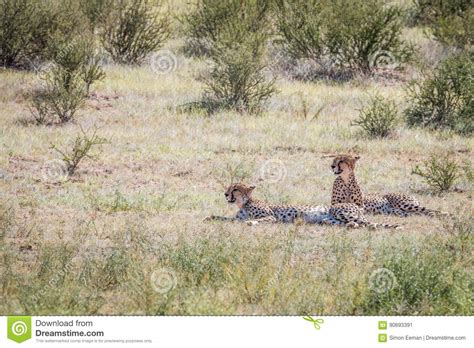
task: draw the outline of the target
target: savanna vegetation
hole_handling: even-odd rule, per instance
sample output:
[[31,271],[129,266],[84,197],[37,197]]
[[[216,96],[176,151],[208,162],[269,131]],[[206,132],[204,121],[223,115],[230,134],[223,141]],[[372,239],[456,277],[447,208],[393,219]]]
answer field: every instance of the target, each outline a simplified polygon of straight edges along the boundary
[[[202,0],[197,2],[140,0],[1,0],[0,13],[0,314],[137,314],[164,315],[211,314],[470,315],[474,314],[473,166],[473,6],[471,1],[417,0],[371,1]],[[238,180],[256,185],[254,196],[273,202],[329,205],[333,179],[330,155],[343,152],[361,155],[356,174],[366,192],[401,192],[416,196],[425,206],[450,213],[446,218],[371,216],[373,221],[400,223],[404,230],[351,230],[333,226],[276,224],[251,226],[235,223],[201,221],[207,214],[234,216],[236,207],[228,205],[223,194],[227,185]]]

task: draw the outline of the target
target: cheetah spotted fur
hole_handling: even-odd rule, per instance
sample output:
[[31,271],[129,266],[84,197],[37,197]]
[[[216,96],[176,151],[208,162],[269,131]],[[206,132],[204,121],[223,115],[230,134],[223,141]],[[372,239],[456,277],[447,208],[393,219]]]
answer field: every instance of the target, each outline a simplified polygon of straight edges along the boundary
[[352,203],[362,208],[366,213],[381,214],[391,214],[403,217],[411,215],[426,215],[432,217],[438,214],[447,215],[445,213],[423,207],[414,197],[401,193],[391,193],[379,195],[377,194],[363,195],[354,173],[355,165],[360,156],[340,155],[333,160],[331,167],[335,175],[338,175],[334,182],[333,186],[331,204],[346,203]]
[[238,205],[239,210],[236,216],[232,218],[216,216],[211,216],[204,219],[206,221],[214,220],[229,221],[245,221],[250,225],[272,222],[293,223],[300,219],[306,223],[312,223],[336,225],[343,225],[356,228],[362,226],[367,226],[373,228],[381,226],[385,228],[397,228],[397,225],[376,224],[368,222],[363,213],[362,209],[354,204],[336,204],[330,207],[306,205],[277,205],[258,200],[252,197],[252,192],[256,186],[250,186],[240,183],[231,184],[225,193],[228,203],[234,203]]

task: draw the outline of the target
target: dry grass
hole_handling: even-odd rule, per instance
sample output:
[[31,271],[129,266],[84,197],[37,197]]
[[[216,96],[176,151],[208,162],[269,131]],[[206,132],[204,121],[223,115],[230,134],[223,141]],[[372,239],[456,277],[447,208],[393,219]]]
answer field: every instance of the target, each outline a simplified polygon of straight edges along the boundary
[[[412,167],[433,154],[448,154],[463,164],[473,158],[473,139],[400,127],[394,139],[365,140],[352,125],[362,101],[375,92],[395,100],[403,108],[405,95],[402,81],[380,79],[353,81],[344,84],[279,80],[277,86],[280,92],[272,99],[267,112],[257,117],[224,112],[211,117],[178,112],[177,106],[199,99],[203,87],[196,77],[206,69],[205,64],[177,54],[178,67],[169,74],[157,74],[148,66],[133,68],[106,66],[106,79],[98,84],[85,109],[78,114],[77,123],[58,127],[33,126],[23,122],[29,116],[24,95],[34,77],[27,72],[0,71],[0,173],[2,274],[0,314],[301,314],[311,312],[330,314],[472,314],[473,199],[472,182],[463,176],[458,190],[439,196],[431,194],[417,177],[410,175]],[[236,210],[225,202],[221,182],[228,180],[227,167],[238,168],[247,181],[257,185],[255,196],[275,202],[329,204],[333,176],[327,154],[354,151],[362,156],[357,173],[366,192],[403,192],[413,194],[426,206],[468,217],[455,226],[450,222],[419,217],[405,219],[376,216],[373,221],[389,221],[406,225],[403,231],[350,231],[337,227],[270,225],[251,227],[239,224],[201,223],[202,218],[209,214],[234,215]],[[49,144],[67,144],[77,133],[79,124],[86,128],[98,126],[100,135],[111,140],[102,149],[97,161],[84,161],[73,178],[56,182],[46,169],[56,155]],[[411,269],[397,263],[397,252],[407,254],[407,263],[421,261],[427,268],[416,268],[411,276],[420,281],[419,287],[441,298],[414,293],[396,287],[382,296],[370,289],[369,277],[376,268],[387,267],[394,272],[399,284],[405,284],[403,269]],[[164,294],[150,286],[153,271],[164,269],[171,274],[172,289]],[[261,175],[261,168],[269,159],[283,164],[286,175],[276,183]],[[433,269],[438,269],[440,285],[453,284],[449,291],[433,289],[424,277]],[[171,42],[168,49],[177,53],[180,42]],[[303,118],[305,106],[311,115],[322,109],[316,117]],[[435,260],[422,250],[440,257]],[[46,285],[55,278],[54,286]]]

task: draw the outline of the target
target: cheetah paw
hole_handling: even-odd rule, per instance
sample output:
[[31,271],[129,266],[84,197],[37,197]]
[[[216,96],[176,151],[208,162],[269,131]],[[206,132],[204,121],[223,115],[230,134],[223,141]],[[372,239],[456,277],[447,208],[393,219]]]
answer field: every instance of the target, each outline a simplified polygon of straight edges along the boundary
[[209,216],[205,217],[202,221],[203,222],[209,222],[213,220],[214,220],[213,216]]

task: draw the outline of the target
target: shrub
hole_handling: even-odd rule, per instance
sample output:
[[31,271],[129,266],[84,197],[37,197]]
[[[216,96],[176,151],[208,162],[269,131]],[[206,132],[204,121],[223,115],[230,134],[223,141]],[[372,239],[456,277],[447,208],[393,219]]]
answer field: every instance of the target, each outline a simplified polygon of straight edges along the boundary
[[14,66],[27,67],[38,60],[48,60],[57,49],[57,45],[67,42],[78,33],[82,35],[86,32],[85,19],[81,14],[75,1],[65,1],[5,0],[0,2],[0,64],[4,66]]
[[40,124],[64,123],[73,119],[76,113],[83,105],[87,97],[85,85],[81,79],[80,75],[76,72],[72,74],[59,67],[54,67],[44,78],[44,86],[39,89],[34,91],[32,97],[32,106],[30,110],[36,122]]
[[32,45],[32,54],[30,60],[37,58],[43,61],[55,59],[53,58],[63,47],[79,37],[88,36],[90,33],[87,19],[81,12],[77,0],[72,0],[58,1],[53,0],[49,1],[37,1],[36,18],[34,22]]
[[31,26],[30,22],[34,12],[34,6],[32,0],[5,0],[0,2],[0,66],[12,66],[18,64],[20,59],[24,53],[24,49],[30,41],[31,37]]
[[55,144],[50,147],[61,155],[62,159],[66,166],[66,170],[68,175],[73,175],[75,172],[80,162],[85,158],[94,159],[90,152],[94,146],[102,145],[108,143],[107,140],[97,135],[97,128],[90,134],[89,134],[81,128],[81,132],[77,135],[74,141],[72,148],[68,151],[59,149]]
[[355,125],[360,126],[365,133],[370,137],[375,138],[383,138],[392,135],[398,120],[398,110],[396,105],[393,101],[387,100],[380,96],[373,96],[365,107],[360,110],[359,117],[352,123]]
[[295,59],[308,58],[316,61],[320,59],[324,51],[324,44],[322,35],[323,27],[323,13],[324,8],[322,2],[318,0],[307,1],[303,0],[290,1],[282,0],[278,0],[276,3],[278,9],[277,14],[277,25],[279,34],[281,38],[280,42],[283,44],[283,48],[288,55]]
[[39,89],[33,92],[32,113],[37,123],[42,124],[46,124],[58,122],[63,123],[72,120],[78,110],[84,103],[90,90],[90,86],[96,81],[103,79],[105,75],[100,64],[100,59],[99,55],[95,53],[92,41],[85,39],[78,39],[58,47],[58,50],[52,53],[53,64],[51,70],[47,71],[44,76],[40,76],[44,81],[44,85]]
[[418,22],[429,27],[436,40],[446,45],[453,46],[460,48],[465,48],[472,47],[474,38],[474,8],[471,0],[419,0],[415,2],[416,18]]
[[242,112],[256,113],[260,111],[263,104],[275,91],[274,81],[266,81],[264,71],[267,66],[263,61],[264,40],[259,33],[249,33],[244,42],[237,42],[231,47],[218,46],[213,49],[212,57],[213,65],[211,73],[209,77],[206,81],[206,98],[211,105],[211,109],[216,108],[232,109]]
[[462,54],[448,58],[444,61],[432,72],[425,72],[421,78],[412,82],[408,89],[409,96],[411,104],[406,112],[407,123],[412,126],[416,125],[434,129],[449,129],[461,134],[471,134],[474,130],[474,101],[473,97],[474,93],[474,81],[472,77],[474,74],[474,63],[471,55],[467,54]]
[[170,32],[170,23],[167,17],[161,16],[153,3],[148,0],[122,0],[113,9],[108,17],[101,36],[104,48],[111,56],[115,62],[123,64],[138,64],[142,63],[148,54],[158,49],[169,36]]
[[100,22],[105,21],[109,13],[109,9],[113,6],[113,0],[80,0],[80,6],[82,13],[86,16],[93,31],[97,27],[99,26]]
[[408,61],[412,56],[413,48],[401,39],[403,24],[403,14],[401,8],[394,6],[387,6],[380,0],[333,1],[315,0],[308,2],[301,1],[295,2],[282,0],[278,1],[279,11],[278,29],[284,49],[294,58],[309,58],[319,63],[322,57],[328,57],[335,67],[368,73],[383,65],[397,65]]
[[89,93],[90,87],[94,82],[101,80],[106,77],[101,65],[101,57],[96,51],[93,39],[77,39],[67,44],[62,44],[53,55],[53,59],[54,63],[65,71],[67,80],[71,79],[74,74],[77,73],[84,83],[87,94]]
[[438,192],[442,192],[449,191],[454,185],[460,177],[459,168],[455,160],[452,160],[447,156],[443,158],[439,158],[439,156],[432,156],[422,164],[424,168],[422,168],[418,165],[412,169],[412,174],[421,176],[431,189]]
[[367,73],[383,64],[396,64],[406,62],[412,55],[412,47],[402,41],[401,37],[403,26],[403,14],[401,9],[395,6],[384,6],[384,2],[377,0],[364,0],[347,2],[341,0],[333,2],[331,14],[327,19],[331,23],[326,35],[328,49],[336,64],[354,70],[360,70]]
[[256,113],[260,111],[264,103],[275,92],[274,80],[267,81],[264,73],[268,66],[265,60],[265,52],[267,41],[270,35],[270,29],[267,21],[261,19],[256,7],[260,6],[256,3],[248,3],[242,9],[243,13],[239,20],[229,22],[221,29],[216,41],[210,49],[211,71],[205,82],[206,87],[205,100],[211,110],[223,108],[236,110],[240,112]]
[[436,40],[446,45],[464,49],[472,48],[474,44],[474,8],[471,8],[463,14],[456,14],[446,18],[439,19],[431,25],[433,32],[433,34]]
[[230,0],[226,1],[214,0],[203,0],[196,3],[190,12],[186,13],[180,18],[184,26],[186,46],[186,51],[197,56],[208,55],[213,44],[217,41],[219,36],[223,29],[231,22],[235,23],[246,19],[248,13],[252,12],[253,23],[250,24],[250,31],[257,31],[261,26],[261,24],[268,20],[267,15],[270,8],[270,0],[253,0],[244,2],[239,0]]

